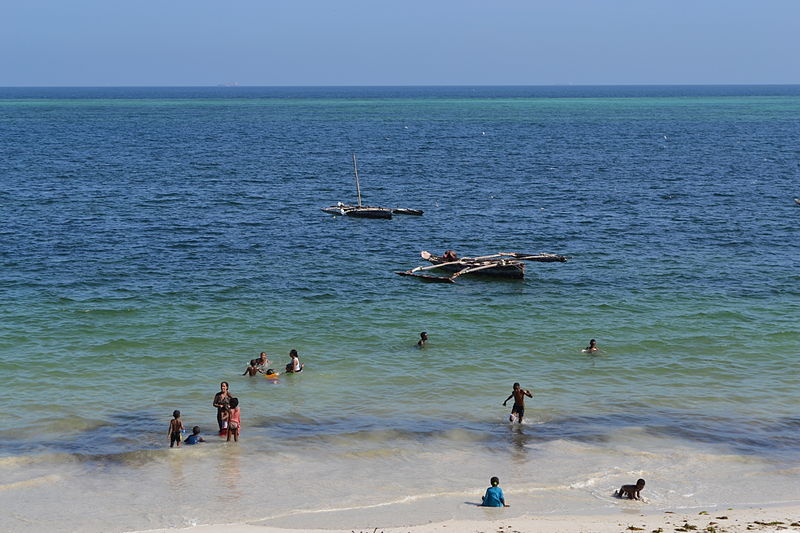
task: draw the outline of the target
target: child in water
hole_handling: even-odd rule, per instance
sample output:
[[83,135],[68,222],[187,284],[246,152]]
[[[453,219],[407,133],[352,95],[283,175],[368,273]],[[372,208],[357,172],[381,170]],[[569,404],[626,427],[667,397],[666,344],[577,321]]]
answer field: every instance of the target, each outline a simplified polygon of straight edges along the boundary
[[532,398],[533,396],[529,390],[521,389],[520,384],[518,383],[514,383],[511,395],[501,404],[506,407],[508,400],[513,398],[514,402],[511,413],[509,417],[509,421],[512,422],[516,419],[521,424],[523,421],[525,407],[524,406],[524,399],[526,396]]
[[230,441],[232,436],[234,437],[234,441],[238,443],[238,438],[240,430],[240,411],[238,398],[230,398],[227,420],[227,436],[226,441]]
[[242,375],[248,375],[252,377],[253,376],[257,375],[259,373],[259,369],[257,365],[258,360],[252,359],[254,360],[250,360],[250,364]]
[[510,507],[505,502],[503,492],[499,485],[499,478],[495,476],[490,479],[491,486],[487,489],[485,494],[482,498],[482,506],[491,507]]
[[192,434],[185,439],[185,444],[189,445],[193,445],[201,442],[205,442],[204,438],[199,435],[200,431],[199,425],[192,428]]
[[175,410],[173,413],[173,419],[169,422],[168,435],[170,439],[170,448],[174,447],[175,443],[179,448],[181,445],[181,432],[185,429],[180,418],[181,414],[179,410]]
[[417,344],[418,348],[422,348],[425,346],[428,339],[428,333],[424,331],[420,333],[420,339]]
[[600,351],[600,350],[597,346],[596,340],[594,339],[590,339],[589,344],[586,348],[582,350],[582,352],[587,353],[595,353]]

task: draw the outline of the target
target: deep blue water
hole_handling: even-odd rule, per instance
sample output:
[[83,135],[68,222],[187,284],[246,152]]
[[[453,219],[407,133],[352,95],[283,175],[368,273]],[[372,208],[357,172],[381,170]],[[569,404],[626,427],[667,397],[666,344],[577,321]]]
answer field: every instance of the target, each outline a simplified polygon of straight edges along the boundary
[[[210,402],[220,380],[228,380],[243,402],[244,446],[317,456],[367,441],[374,447],[412,451],[433,441],[444,453],[467,443],[512,454],[562,442],[613,448],[616,437],[642,427],[641,447],[665,438],[775,461],[797,457],[799,262],[800,92],[799,86],[616,87],[0,88],[0,372],[5,379],[0,398],[0,454],[9,460],[34,454],[67,466],[75,456],[103,461],[120,453],[155,452],[134,464],[159,464],[169,414],[179,407],[188,425],[215,426]],[[427,284],[393,274],[420,264],[419,250],[439,252],[450,247],[467,256],[507,251],[560,253],[570,257],[565,264],[529,264],[525,282],[460,279],[455,285]],[[357,152],[365,203],[425,209],[424,216],[381,221],[330,217],[319,208],[356,199],[350,159]],[[308,370],[274,385],[240,376],[248,360],[264,349],[280,368],[290,347],[299,350]],[[530,426],[509,437],[501,403],[515,380],[536,391],[529,409]],[[593,358],[580,352],[592,336],[604,351]],[[413,348],[421,330],[431,333],[428,349]]]

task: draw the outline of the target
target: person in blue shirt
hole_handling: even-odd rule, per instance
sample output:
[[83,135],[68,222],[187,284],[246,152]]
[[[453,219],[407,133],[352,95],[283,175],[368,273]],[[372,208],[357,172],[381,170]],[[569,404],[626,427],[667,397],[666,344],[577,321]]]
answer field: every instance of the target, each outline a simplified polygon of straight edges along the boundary
[[200,431],[199,426],[194,426],[192,430],[192,434],[185,439],[184,443],[188,445],[192,445],[196,444],[200,442],[205,442],[204,438],[199,435]]
[[490,479],[491,487],[487,488],[485,495],[482,498],[482,506],[493,507],[510,507],[505,502],[503,492],[499,485],[499,478],[495,476]]

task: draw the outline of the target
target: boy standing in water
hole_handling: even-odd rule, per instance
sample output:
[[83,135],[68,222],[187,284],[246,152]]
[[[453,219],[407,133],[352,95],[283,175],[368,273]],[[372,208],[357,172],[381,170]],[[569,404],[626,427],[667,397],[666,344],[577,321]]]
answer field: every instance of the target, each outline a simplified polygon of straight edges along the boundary
[[499,485],[499,478],[495,476],[490,479],[491,486],[487,489],[485,494],[482,498],[482,506],[493,507],[510,507],[505,502],[503,492]]
[[524,400],[525,396],[532,398],[533,396],[529,390],[521,389],[519,383],[514,383],[511,395],[501,405],[506,406],[509,399],[513,398],[514,402],[511,413],[508,420],[513,423],[516,414],[519,423],[523,423],[524,411]]
[[169,424],[168,433],[170,440],[170,449],[177,443],[177,447],[181,447],[181,433],[184,427],[180,418],[181,414],[179,410],[175,410],[173,413],[173,418]]

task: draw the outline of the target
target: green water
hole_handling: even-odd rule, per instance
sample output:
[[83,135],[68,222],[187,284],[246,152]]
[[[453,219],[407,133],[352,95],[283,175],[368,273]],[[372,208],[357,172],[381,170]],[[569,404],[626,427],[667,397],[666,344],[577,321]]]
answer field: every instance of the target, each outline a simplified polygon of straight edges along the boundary
[[[619,482],[645,475],[655,508],[775,502],[770,484],[790,482],[798,454],[798,265],[797,148],[800,96],[740,93],[604,96],[552,98],[488,90],[474,94],[347,90],[322,95],[257,93],[239,99],[148,90],[119,98],[117,93],[76,95],[0,98],[0,175],[5,223],[0,231],[0,373],[4,378],[0,432],[1,503],[14,513],[8,530],[25,530],[29,502],[44,498],[61,503],[34,525],[60,530],[63,515],[84,528],[141,528],[222,522],[222,502],[248,520],[296,520],[311,528],[318,510],[345,528],[369,505],[388,505],[397,524],[418,504],[436,519],[463,516],[463,502],[495,472],[507,480],[519,513],[606,510],[620,505],[606,496]],[[469,256],[509,250],[569,255],[567,263],[529,264],[524,282],[460,279],[453,285],[420,283],[393,273],[422,264],[418,251],[451,248]],[[425,216],[381,221],[330,217],[318,208],[354,198],[350,153],[358,151],[365,202],[425,209]],[[242,439],[236,447],[218,442],[212,397],[223,379],[242,403]],[[241,376],[249,360],[265,350],[279,370],[295,347],[307,370],[276,382]],[[165,431],[173,409],[181,409],[186,426],[200,425],[210,442],[198,449],[169,450]],[[503,402],[515,381],[532,390],[523,427],[509,427]],[[100,511],[95,526],[82,521],[90,500],[109,510],[140,486],[150,487],[127,511]],[[712,488],[745,475],[760,491]],[[603,351],[592,357],[580,351],[594,337]],[[547,491],[569,491],[569,504],[548,499]],[[275,503],[268,511],[256,504],[251,489]],[[426,502],[444,498],[454,504],[433,512]],[[688,473],[698,473],[693,490],[680,487]],[[422,330],[431,336],[426,349],[414,346]],[[211,488],[196,489],[197,480],[212,480]],[[341,479],[357,481],[342,492]]]

